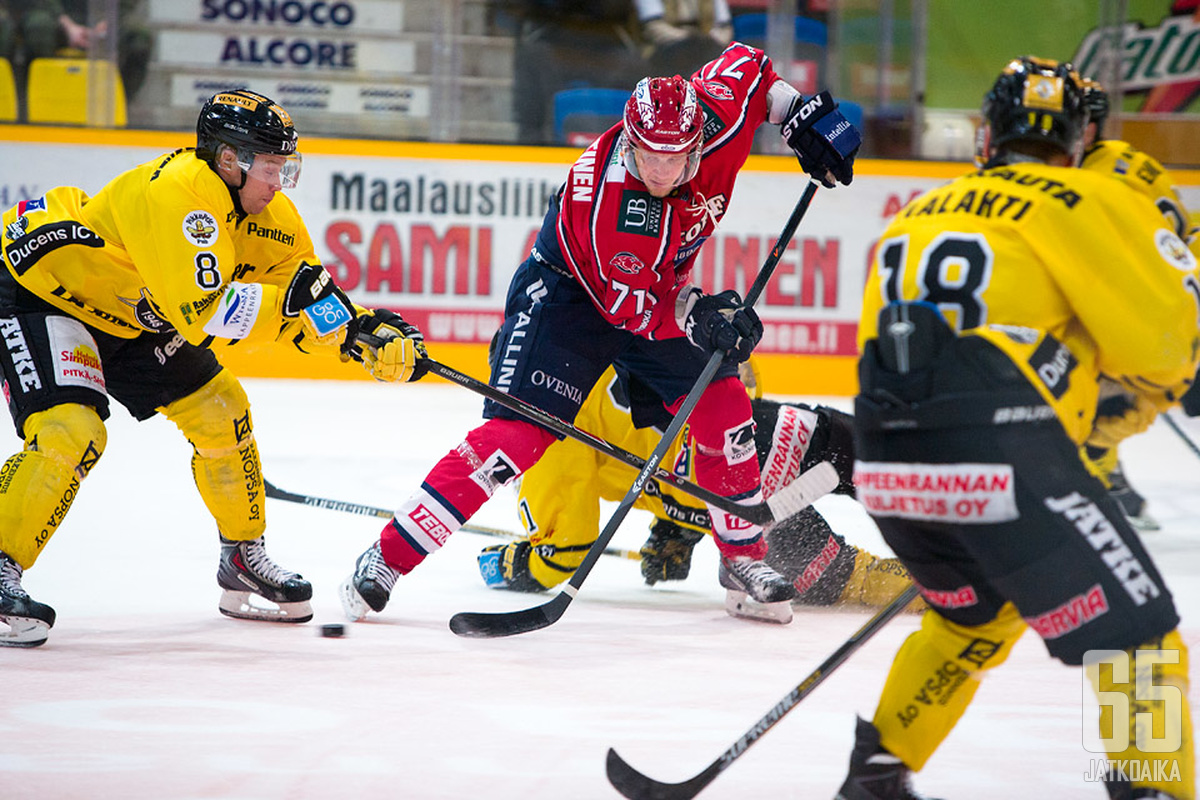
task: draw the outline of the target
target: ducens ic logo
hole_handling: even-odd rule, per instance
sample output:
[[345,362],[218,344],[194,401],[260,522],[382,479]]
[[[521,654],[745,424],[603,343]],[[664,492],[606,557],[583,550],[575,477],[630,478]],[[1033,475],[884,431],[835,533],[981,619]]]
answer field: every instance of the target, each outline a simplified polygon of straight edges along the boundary
[[219,231],[215,217],[207,211],[201,210],[196,210],[187,214],[183,220],[182,229],[184,236],[189,242],[198,247],[208,247],[215,243],[219,235]]

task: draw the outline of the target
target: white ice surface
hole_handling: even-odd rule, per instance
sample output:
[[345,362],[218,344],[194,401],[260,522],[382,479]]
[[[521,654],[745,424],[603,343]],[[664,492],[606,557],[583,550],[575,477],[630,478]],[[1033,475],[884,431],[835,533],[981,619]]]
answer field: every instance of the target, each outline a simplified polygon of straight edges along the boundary
[[[474,554],[492,540],[463,532],[398,585],[386,610],[339,639],[319,638],[318,624],[342,621],[335,588],[382,526],[378,519],[269,501],[268,551],[282,564],[303,573],[315,586],[315,620],[301,627],[234,621],[217,613],[216,532],[190,479],[189,446],[167,420],[136,423],[114,406],[107,453],[81,490],[70,515],[24,582],[32,596],[57,608],[58,622],[45,646],[30,650],[0,649],[0,798],[242,799],[247,798],[612,798],[603,763],[610,745],[642,772],[665,782],[687,779],[720,755],[869,617],[861,611],[804,611],[788,627],[751,623],[726,616],[711,545],[697,547],[692,576],[686,582],[648,589],[633,562],[603,557],[563,619],[546,630],[500,640],[460,640],[446,626],[452,613],[525,608],[550,598],[493,592],[479,580]],[[285,489],[381,506],[395,506],[478,419],[478,398],[459,387],[247,380],[266,477]],[[1006,665],[990,674],[962,722],[915,782],[923,792],[949,798],[1105,798],[1103,788],[1083,778],[1094,756],[1082,747],[1080,673],[1051,661],[1035,636],[1027,633]],[[844,775],[856,712],[869,717],[893,654],[917,618],[895,620],[718,778],[701,798],[830,798]],[[1128,478],[1146,494],[1164,530],[1144,537],[1176,596],[1192,654],[1200,653],[1200,460],[1161,422],[1122,449]],[[876,552],[886,551],[868,517],[851,501],[829,497],[818,504],[847,539]],[[483,507],[476,523],[516,529],[515,494],[507,489]],[[647,516],[634,512],[613,543],[636,549],[646,536]],[[0,442],[12,452],[20,445],[11,431]]]

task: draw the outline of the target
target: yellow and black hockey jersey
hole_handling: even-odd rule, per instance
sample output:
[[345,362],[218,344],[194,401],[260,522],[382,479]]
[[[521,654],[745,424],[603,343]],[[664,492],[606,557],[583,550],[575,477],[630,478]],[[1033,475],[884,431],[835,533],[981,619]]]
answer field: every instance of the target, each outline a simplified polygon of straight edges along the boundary
[[266,341],[280,336],[284,293],[301,263],[318,264],[310,237],[291,199],[278,193],[262,213],[246,216],[238,213],[230,187],[191,149],[181,149],[120,174],[92,198],[76,187],[57,187],[36,200],[23,201],[3,213],[2,249],[5,266],[23,287],[61,310],[102,331],[123,338],[175,329],[189,342],[202,346],[243,340]]
[[1126,142],[1118,140],[1100,140],[1093,144],[1085,153],[1080,167],[1116,178],[1150,199],[1170,222],[1177,235],[1186,239],[1190,223],[1189,215],[1172,182],[1170,174],[1155,158]]
[[1187,387],[1195,373],[1200,336],[1200,280],[1196,259],[1157,209],[1142,196],[1097,171],[1024,163],[975,172],[916,198],[898,214],[879,242],[874,268],[866,286],[858,344],[875,336],[879,309],[893,300],[922,300],[935,304],[958,331],[986,338],[1010,357],[1054,409],[1074,442],[1082,443],[1091,430],[1097,404],[1097,380],[1102,373],[1164,408]]

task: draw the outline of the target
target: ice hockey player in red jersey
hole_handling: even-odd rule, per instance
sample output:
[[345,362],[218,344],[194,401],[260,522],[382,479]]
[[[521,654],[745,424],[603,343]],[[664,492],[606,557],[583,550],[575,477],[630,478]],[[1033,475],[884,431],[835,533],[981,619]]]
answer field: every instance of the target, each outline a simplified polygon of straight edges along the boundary
[[[761,336],[762,325],[733,290],[707,295],[689,281],[696,255],[722,219],[757,129],[766,122],[776,123],[807,174],[829,187],[849,183],[861,135],[838,110],[828,91],[806,99],[777,76],[764,52],[736,42],[690,77],[657,77],[640,80],[626,106],[623,121],[600,136],[578,158],[550,206],[531,253],[515,272],[506,300],[505,317],[491,367],[490,385],[570,421],[608,365],[616,364],[641,380],[658,404],[674,413],[695,382],[711,353],[729,354],[690,418],[697,449],[695,474],[699,485],[745,504],[762,501],[750,403],[736,372]],[[396,580],[434,552],[497,491],[537,461],[555,436],[493,403],[484,407],[485,422],[438,462],[362,556],[340,591],[344,609],[353,620],[384,609]],[[781,602],[795,595],[792,584],[762,561],[768,547],[760,527],[710,507],[713,529],[729,578],[759,602]],[[635,424],[646,418],[645,408],[634,410]]]

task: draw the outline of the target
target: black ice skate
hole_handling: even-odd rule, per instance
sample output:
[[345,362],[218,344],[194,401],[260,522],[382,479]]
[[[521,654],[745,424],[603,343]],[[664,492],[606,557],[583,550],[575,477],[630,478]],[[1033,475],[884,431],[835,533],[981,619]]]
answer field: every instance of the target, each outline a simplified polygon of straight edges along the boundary
[[1134,787],[1132,783],[1124,773],[1110,769],[1104,780],[1110,800],[1178,800],[1175,796],[1152,787]]
[[345,615],[354,622],[364,618],[369,611],[380,612],[385,608],[390,597],[390,593],[401,573],[387,564],[382,555],[380,542],[376,542],[358,558],[354,574],[345,580],[339,588],[339,594]]
[[[308,622],[312,617],[311,603],[312,585],[296,573],[286,570],[274,563],[266,553],[263,537],[247,541],[232,541],[222,536],[220,561],[217,575],[218,583],[224,589],[218,609],[227,616],[243,619],[295,623]],[[268,605],[252,602],[252,596],[267,601]]]
[[1141,531],[1155,531],[1160,530],[1161,526],[1153,516],[1148,513],[1146,499],[1130,485],[1119,462],[1108,476],[1111,486],[1107,493],[1116,501],[1133,527]]
[[48,637],[48,630],[54,625],[56,612],[47,605],[32,600],[21,586],[22,567],[0,550],[0,646],[19,647],[35,647],[45,643]]
[[910,785],[911,772],[901,760],[882,747],[879,732],[871,722],[858,718],[855,745],[850,758],[849,773],[834,800],[927,800],[924,796],[915,792]]
[[729,615],[783,624],[788,624],[792,619],[791,600],[798,594],[791,582],[764,562],[745,556],[730,558],[722,556],[718,574],[720,585],[727,589],[726,608]]

